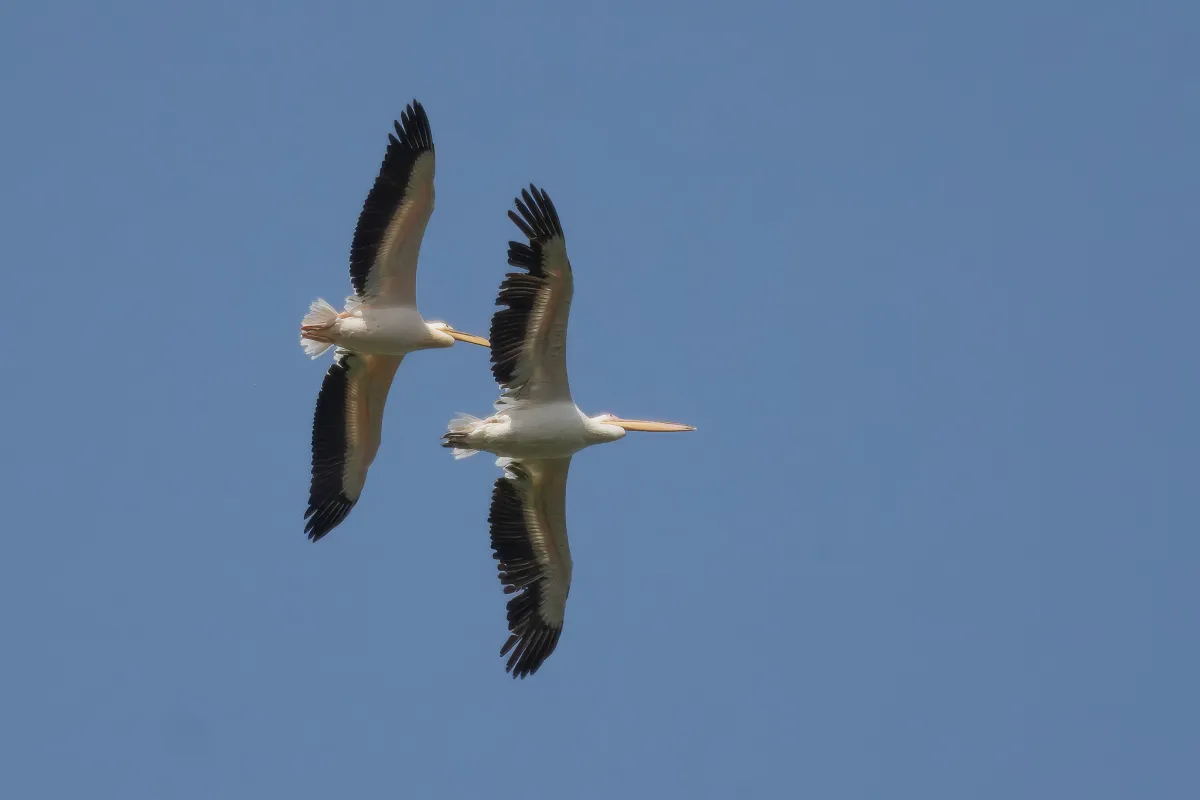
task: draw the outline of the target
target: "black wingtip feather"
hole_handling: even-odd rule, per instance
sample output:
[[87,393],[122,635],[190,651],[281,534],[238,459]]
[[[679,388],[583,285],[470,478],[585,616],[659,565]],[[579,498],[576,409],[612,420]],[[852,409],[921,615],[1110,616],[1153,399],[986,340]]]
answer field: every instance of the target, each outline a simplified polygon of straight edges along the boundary
[[509,211],[509,217],[521,230],[526,237],[539,243],[543,243],[555,237],[565,238],[561,223],[554,205],[548,194],[531,183],[528,189],[522,189],[520,197],[514,199],[514,203],[520,215],[519,219],[514,212]]
[[[507,387],[513,383],[525,338],[529,318],[537,299],[539,291],[544,287],[546,280],[539,267],[529,273],[508,273],[501,285],[496,305],[506,306],[493,314],[489,331],[490,348],[493,377],[500,386]],[[526,247],[513,242],[516,247]]]
[[510,219],[522,232],[528,239],[536,239],[536,234],[520,216],[515,212],[510,209],[507,213]]
[[[544,579],[541,575],[541,566],[536,559],[525,520],[520,493],[512,478],[502,477],[495,482],[489,518],[492,547],[505,593],[516,594],[507,603],[509,636],[500,652],[501,657],[508,655],[506,670],[516,678],[523,678],[535,673],[555,649],[561,635],[561,626],[552,626],[544,620],[539,611],[542,601]],[[519,481],[522,475],[520,464],[514,463],[508,467]]]
[[530,316],[539,291],[544,287],[546,276],[543,264],[543,245],[556,237],[565,240],[560,220],[552,201],[546,192],[532,184],[513,200],[517,211],[508,211],[509,218],[528,239],[528,244],[510,240],[507,256],[509,265],[524,270],[528,273],[508,273],[500,287],[496,303],[502,309],[494,313],[489,333],[493,377],[500,386],[507,387],[513,383]]
[[394,134],[389,134],[389,143],[378,174],[361,211],[351,246],[350,263],[350,278],[355,292],[361,295],[365,289],[368,273],[376,257],[384,233],[396,209],[403,200],[414,165],[422,154],[435,151],[429,119],[421,103],[414,99],[401,114],[400,119],[393,121]]
[[326,373],[318,397],[313,419],[311,477],[308,507],[304,516],[306,520],[305,533],[311,541],[316,542],[335,528],[345,519],[356,503],[344,493],[343,478],[347,448],[346,433],[346,397],[353,354],[343,354],[337,358]]

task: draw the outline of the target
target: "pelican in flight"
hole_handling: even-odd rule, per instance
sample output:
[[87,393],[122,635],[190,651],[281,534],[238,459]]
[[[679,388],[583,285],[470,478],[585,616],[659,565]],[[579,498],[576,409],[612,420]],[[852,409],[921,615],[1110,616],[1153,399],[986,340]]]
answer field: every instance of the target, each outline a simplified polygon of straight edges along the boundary
[[487,339],[457,331],[444,322],[425,322],[416,306],[416,271],[421,242],[434,207],[435,152],[429,121],[423,106],[414,100],[394,125],[379,173],[360,213],[351,246],[349,274],[354,292],[340,313],[322,298],[312,303],[300,327],[301,346],[313,360],[335,345],[335,355],[318,395],[313,423],[311,480],[305,532],[314,543],[341,523],[360,497],[369,468],[379,448],[384,407],[395,373],[405,355],[416,350],[451,347],[457,340],[488,347]]
[[591,445],[619,440],[629,431],[668,432],[696,430],[691,426],[668,422],[623,419],[610,414],[588,417],[572,401],[565,358],[568,321],[573,292],[573,278],[560,219],[548,195],[532,185],[514,202],[518,213],[507,212],[529,243],[509,242],[508,264],[526,271],[507,273],[500,288],[490,331],[492,372],[502,391],[493,415],[483,420],[461,414],[450,422],[442,442],[459,459],[483,450],[496,455],[504,473],[494,484],[489,519],[492,546],[505,594],[516,594],[507,604],[509,636],[499,654],[508,656],[506,671],[522,678],[535,673],[556,647],[561,634],[572,569],[567,534],[565,506],[567,477],[572,455]]

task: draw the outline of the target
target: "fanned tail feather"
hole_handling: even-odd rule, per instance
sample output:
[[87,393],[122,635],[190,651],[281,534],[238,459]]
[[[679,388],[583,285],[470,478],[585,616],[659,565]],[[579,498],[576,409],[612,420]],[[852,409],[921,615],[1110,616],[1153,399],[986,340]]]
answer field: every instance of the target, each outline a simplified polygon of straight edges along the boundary
[[315,359],[321,355],[331,346],[332,342],[321,341],[304,336],[304,330],[319,331],[333,327],[337,321],[339,315],[336,309],[321,297],[311,304],[308,312],[302,320],[302,331],[300,343],[304,351],[310,358]]
[[452,449],[452,455],[457,460],[475,455],[478,451],[470,447],[467,441],[468,435],[481,420],[471,415],[460,413],[447,424],[447,431],[443,436],[442,446]]
[[308,339],[301,337],[301,345],[304,351],[311,359],[315,359],[322,355],[331,345],[330,343],[315,341],[317,340]]

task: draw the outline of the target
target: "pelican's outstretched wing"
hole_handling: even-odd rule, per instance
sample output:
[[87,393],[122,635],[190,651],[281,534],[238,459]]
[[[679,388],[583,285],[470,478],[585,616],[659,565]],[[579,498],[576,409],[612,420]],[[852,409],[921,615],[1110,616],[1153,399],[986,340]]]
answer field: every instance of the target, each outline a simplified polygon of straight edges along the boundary
[[496,305],[504,307],[494,313],[490,331],[492,370],[495,379],[509,396],[541,401],[571,400],[566,365],[567,328],[573,293],[573,275],[566,248],[563,230],[556,209],[546,193],[532,186],[514,201],[519,214],[509,210],[509,217],[528,238],[528,244],[509,242],[508,263],[527,271],[508,273],[501,285]]
[[312,443],[312,473],[305,531],[314,543],[342,522],[356,503],[362,491],[369,468],[379,448],[384,408],[395,373],[403,357],[364,355],[339,348],[323,382],[318,398],[314,417]]
[[416,305],[415,287],[418,256],[425,229],[434,208],[435,152],[429,121],[423,106],[414,100],[394,123],[395,135],[389,133],[389,144],[378,175],[361,211],[352,242],[350,261],[350,278],[356,295],[364,302],[376,305]]
[[555,649],[561,634],[572,569],[565,519],[565,497],[570,458],[560,459],[505,461],[505,475],[495,483],[489,517],[492,546],[506,594],[516,594],[508,603],[508,627],[511,634],[501,650],[501,655],[508,655],[506,670],[521,678],[534,674]]

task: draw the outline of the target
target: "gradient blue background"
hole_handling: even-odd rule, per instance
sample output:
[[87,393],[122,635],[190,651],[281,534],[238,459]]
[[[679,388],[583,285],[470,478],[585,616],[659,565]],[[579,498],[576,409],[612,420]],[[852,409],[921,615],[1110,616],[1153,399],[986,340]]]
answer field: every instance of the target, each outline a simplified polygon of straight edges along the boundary
[[[501,3],[277,3],[5,3],[0,13],[0,255],[4,315],[3,556],[0,560],[0,795],[13,798],[645,797],[976,798],[1191,798],[1200,796],[1197,461],[1200,162],[1200,9],[1182,2]],[[427,105],[438,147],[438,206],[423,247],[418,296],[427,316],[484,334],[504,264],[511,196],[531,180],[549,189],[563,217],[578,280],[569,347],[573,390],[584,410],[694,422],[697,434],[631,437],[577,457],[567,499],[576,573],[562,644],[538,676],[516,683],[503,672],[504,602],[486,537],[492,460],[452,461],[437,439],[453,412],[487,413],[494,396],[485,351],[467,346],[409,357],[390,396],[382,450],[362,501],[342,528],[316,546],[302,536],[312,408],[324,368],[302,356],[295,329],[310,299],[345,297],[348,241],[395,116],[414,95]]]

